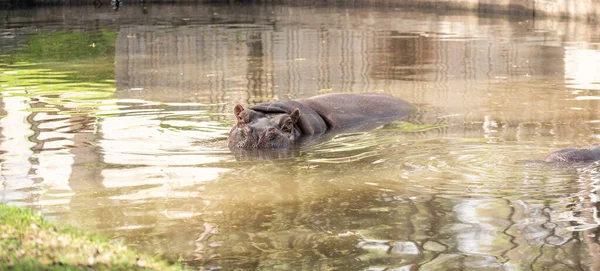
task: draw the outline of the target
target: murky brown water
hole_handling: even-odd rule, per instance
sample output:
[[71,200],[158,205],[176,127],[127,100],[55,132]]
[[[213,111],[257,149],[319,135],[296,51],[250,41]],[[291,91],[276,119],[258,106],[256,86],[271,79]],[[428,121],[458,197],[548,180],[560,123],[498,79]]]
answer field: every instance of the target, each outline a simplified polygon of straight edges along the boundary
[[[558,167],[519,161],[540,159],[553,150],[567,146],[585,146],[599,142],[600,28],[582,23],[508,18],[370,7],[230,6],[191,5],[130,5],[113,12],[110,8],[74,7],[0,11],[0,161],[0,202],[32,207],[57,221],[123,239],[131,246],[205,269],[399,270],[476,269],[535,270],[600,269],[600,255],[597,183],[600,177],[596,166]],[[240,162],[227,148],[226,135],[233,122],[232,109],[237,102],[246,105],[268,100],[297,98],[332,92],[385,92],[420,106],[408,122],[398,122],[368,133],[344,135],[303,150],[291,159]]]

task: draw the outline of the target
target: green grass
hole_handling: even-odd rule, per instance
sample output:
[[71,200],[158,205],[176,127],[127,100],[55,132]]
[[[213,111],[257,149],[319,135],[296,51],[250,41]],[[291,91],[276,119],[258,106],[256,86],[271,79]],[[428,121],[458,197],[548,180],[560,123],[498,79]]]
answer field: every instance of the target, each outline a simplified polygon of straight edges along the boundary
[[133,250],[127,248],[123,243],[111,241],[107,237],[91,234],[87,234],[79,230],[67,227],[60,227],[27,209],[12,207],[0,203],[0,270],[182,270],[181,266],[169,264],[152,256],[140,254]]

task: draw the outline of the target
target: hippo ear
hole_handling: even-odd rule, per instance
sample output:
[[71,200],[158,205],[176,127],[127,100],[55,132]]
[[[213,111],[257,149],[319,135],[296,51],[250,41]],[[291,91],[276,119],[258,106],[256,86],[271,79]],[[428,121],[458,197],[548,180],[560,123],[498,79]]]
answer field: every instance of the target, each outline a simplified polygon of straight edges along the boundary
[[284,122],[285,121],[281,128],[282,131],[287,133],[291,133],[293,130],[295,125],[298,123],[300,115],[300,112],[298,108],[296,108],[289,114],[289,118],[284,118]]
[[236,104],[234,108],[234,114],[236,117],[240,115],[239,114],[245,109],[241,106],[243,105],[237,104]]
[[300,112],[298,108],[295,108],[290,115],[290,119],[291,118],[293,123],[296,124],[298,121],[300,117]]
[[240,117],[240,113],[245,110],[244,109],[241,104],[236,104],[234,108],[234,114],[239,122],[243,122],[243,119],[241,115]]

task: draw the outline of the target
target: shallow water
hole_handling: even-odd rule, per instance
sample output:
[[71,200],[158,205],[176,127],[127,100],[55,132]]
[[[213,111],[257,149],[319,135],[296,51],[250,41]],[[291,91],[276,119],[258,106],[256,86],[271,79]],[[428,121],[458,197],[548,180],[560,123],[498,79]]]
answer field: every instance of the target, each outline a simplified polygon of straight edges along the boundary
[[[0,11],[0,156],[1,202],[34,208],[56,221],[125,240],[132,247],[205,269],[266,269],[407,270],[466,269],[489,270],[600,269],[597,183],[600,176],[596,165],[552,166],[540,162],[547,153],[560,148],[595,144],[599,141],[600,35],[597,25],[542,19],[527,19],[459,13],[433,13],[421,10],[344,6],[201,5],[125,5],[116,12],[108,6],[46,8]],[[370,132],[342,135],[279,159],[253,160],[239,159],[227,149],[227,133],[234,121],[232,110],[236,103],[247,105],[269,100],[299,98],[334,92],[383,92],[416,104],[419,108],[408,120],[393,123]]]

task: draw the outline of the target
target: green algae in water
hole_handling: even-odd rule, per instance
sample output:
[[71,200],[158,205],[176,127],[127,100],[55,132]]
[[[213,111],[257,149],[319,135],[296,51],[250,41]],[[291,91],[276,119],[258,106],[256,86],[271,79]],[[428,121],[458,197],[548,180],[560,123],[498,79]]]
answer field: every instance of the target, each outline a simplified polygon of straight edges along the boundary
[[[115,84],[114,58],[116,34],[113,30],[102,30],[93,32],[69,32],[65,31],[49,32],[26,37],[22,50],[10,55],[0,55],[0,95],[4,97],[19,97],[36,98],[45,103],[59,106],[80,107],[85,101],[88,106],[93,101],[109,99],[114,96]],[[87,112],[95,111],[95,108],[85,108]],[[51,111],[53,109],[31,109],[36,111],[43,110]]]
[[[117,35],[114,30],[102,29],[102,30],[91,32],[78,32],[60,31],[52,32],[48,31],[29,36],[25,39],[25,43],[22,50],[16,54],[6,55],[0,59],[5,58],[6,63],[16,63],[20,62],[31,63],[41,63],[68,62],[91,59],[97,60],[102,59],[110,61],[114,60],[115,44]],[[91,61],[90,64],[98,64]]]

